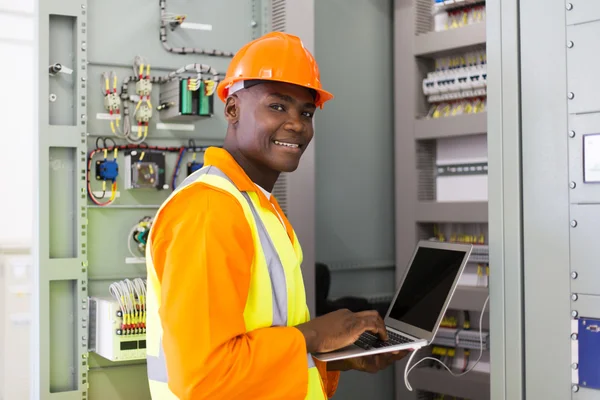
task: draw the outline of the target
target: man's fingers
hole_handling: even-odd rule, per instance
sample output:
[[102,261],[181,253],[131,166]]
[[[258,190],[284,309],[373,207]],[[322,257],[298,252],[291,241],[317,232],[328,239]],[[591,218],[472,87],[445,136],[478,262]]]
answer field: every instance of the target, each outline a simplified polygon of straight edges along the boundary
[[369,331],[374,334],[380,337],[381,340],[387,341],[388,339],[387,331],[384,322],[378,314],[369,318],[365,318],[365,330]]

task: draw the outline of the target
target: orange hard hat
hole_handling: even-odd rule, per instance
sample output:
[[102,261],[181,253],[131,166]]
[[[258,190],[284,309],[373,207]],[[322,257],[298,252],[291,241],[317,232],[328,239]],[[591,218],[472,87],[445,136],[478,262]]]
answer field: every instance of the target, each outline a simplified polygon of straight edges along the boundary
[[296,36],[280,32],[271,32],[247,44],[240,49],[233,58],[229,66],[224,80],[219,83],[217,93],[221,100],[225,102],[230,93],[239,88],[243,88],[244,81],[255,80],[273,81],[294,84],[314,90],[315,94],[315,105],[322,108],[322,104],[334,98],[332,94],[322,89],[318,66],[313,56],[304,46],[300,38]]

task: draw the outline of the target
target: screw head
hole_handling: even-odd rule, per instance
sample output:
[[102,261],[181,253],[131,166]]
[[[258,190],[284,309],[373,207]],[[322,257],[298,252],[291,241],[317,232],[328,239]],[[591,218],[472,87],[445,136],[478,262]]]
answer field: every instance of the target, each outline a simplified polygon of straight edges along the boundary
[[84,40],[81,44],[81,50],[85,51],[87,47],[87,45],[85,41]]
[[575,131],[571,130],[570,130],[568,134],[570,138],[574,138],[576,134]]
[[578,312],[575,310],[574,309],[571,313],[571,315],[574,319],[575,318],[578,316]]
[[567,44],[568,49],[569,48],[573,48],[574,44],[574,43],[573,41],[569,41]]
[[574,392],[578,392],[579,390],[579,386],[577,385],[573,385],[572,387],[572,391]]
[[81,115],[81,120],[84,121],[86,120],[86,115],[84,114]]
[[570,188],[573,189],[576,187],[576,183],[573,181],[571,181],[569,185]]
[[251,27],[256,27],[258,25],[256,21],[252,20],[254,21],[251,21]]
[[573,8],[573,4],[571,3],[567,3],[566,5],[566,9],[569,11],[571,11]]
[[571,277],[572,279],[576,279],[578,277],[578,273],[576,271],[572,271],[574,272],[571,272]]
[[573,92],[569,92],[568,95],[568,99],[572,99],[570,100],[574,99],[575,96]]
[[578,368],[578,363],[573,363],[572,365],[572,369],[575,370],[579,369]]
[[82,9],[86,9],[86,7],[83,3],[81,6]]
[[578,339],[578,337],[577,333],[572,333],[571,335],[571,339],[574,341]]
[[573,301],[577,301],[578,299],[578,295],[575,293],[574,292],[571,296],[571,300]]
[[58,99],[57,98],[56,94],[53,93],[49,95],[49,100],[50,102],[54,102]]
[[576,220],[572,220],[570,224],[572,228],[573,227],[576,227],[578,223],[577,222]]

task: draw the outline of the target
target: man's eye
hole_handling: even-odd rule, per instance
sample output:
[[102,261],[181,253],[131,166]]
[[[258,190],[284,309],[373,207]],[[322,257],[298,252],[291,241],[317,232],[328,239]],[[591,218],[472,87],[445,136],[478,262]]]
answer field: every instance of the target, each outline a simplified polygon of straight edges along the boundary
[[312,118],[314,114],[315,113],[309,112],[305,112],[302,114],[308,118]]
[[272,108],[275,110],[280,111],[284,111],[284,109],[282,105],[278,104],[273,104],[275,105],[271,105],[271,109]]

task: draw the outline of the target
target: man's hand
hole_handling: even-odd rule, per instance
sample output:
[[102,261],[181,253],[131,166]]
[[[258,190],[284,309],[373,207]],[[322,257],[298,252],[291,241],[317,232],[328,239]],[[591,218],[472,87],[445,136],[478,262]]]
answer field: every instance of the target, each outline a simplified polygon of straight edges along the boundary
[[388,340],[387,333],[384,322],[377,311],[367,311],[355,313],[345,309],[332,312],[295,327],[304,334],[308,353],[320,353],[332,351],[351,345],[367,330],[377,336],[382,340]]
[[332,371],[342,371],[355,370],[370,373],[375,373],[385,369],[396,362],[404,358],[410,352],[407,350],[401,350],[403,351],[390,352],[366,356],[334,361],[327,363],[327,370]]

